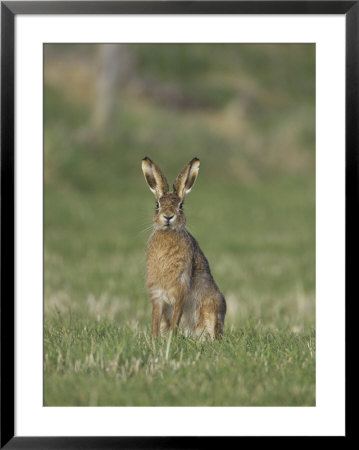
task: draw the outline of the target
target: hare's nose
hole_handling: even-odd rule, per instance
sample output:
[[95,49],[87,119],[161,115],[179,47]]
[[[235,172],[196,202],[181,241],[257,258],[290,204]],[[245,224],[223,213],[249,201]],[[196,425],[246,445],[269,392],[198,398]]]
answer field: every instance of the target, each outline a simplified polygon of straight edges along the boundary
[[169,222],[174,216],[174,215],[169,216],[165,215],[162,217],[165,217],[163,218]]

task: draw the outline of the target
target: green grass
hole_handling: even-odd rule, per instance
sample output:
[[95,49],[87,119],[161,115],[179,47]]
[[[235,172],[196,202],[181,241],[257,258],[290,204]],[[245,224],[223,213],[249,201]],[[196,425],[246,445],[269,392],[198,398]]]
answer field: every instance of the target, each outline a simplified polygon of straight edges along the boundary
[[75,317],[64,319],[60,315],[57,321],[47,324],[45,335],[45,344],[48,349],[45,359],[45,405],[96,406],[100,405],[117,406],[175,406],[258,406],[313,405],[313,391],[315,360],[314,332],[299,335],[287,330],[272,331],[258,326],[254,328],[247,325],[238,330],[228,330],[223,339],[215,342],[200,341],[181,334],[171,339],[152,341],[147,329],[122,327],[109,320],[83,322]]
[[[86,67],[86,51],[93,58],[94,48],[90,46],[61,46],[61,50],[45,60],[44,262],[44,403],[49,406],[166,405],[306,406],[315,405],[315,191],[314,168],[314,46],[242,46],[239,53],[235,45],[215,50],[199,46],[153,46],[151,59],[147,50],[140,46],[133,47],[137,56],[139,73],[159,83],[171,81],[187,95],[197,95],[205,107],[186,111],[169,109],[146,96],[140,97],[128,88],[121,91],[116,128],[98,142],[91,133],[91,96],[79,95],[73,74]],[[144,180],[139,163],[146,154],[159,163],[171,183],[186,161],[197,155],[201,160],[201,170],[195,186],[185,203],[189,231],[196,237],[209,260],[214,277],[226,298],[228,308],[223,339],[213,342],[199,340],[183,334],[153,342],[150,336],[151,307],[145,289],[145,252],[155,201]],[[50,77],[52,65],[67,52],[76,56],[81,51],[82,56],[73,58],[60,79]],[[237,90],[246,89],[245,110],[238,109]],[[90,78],[82,83],[92,86]]]

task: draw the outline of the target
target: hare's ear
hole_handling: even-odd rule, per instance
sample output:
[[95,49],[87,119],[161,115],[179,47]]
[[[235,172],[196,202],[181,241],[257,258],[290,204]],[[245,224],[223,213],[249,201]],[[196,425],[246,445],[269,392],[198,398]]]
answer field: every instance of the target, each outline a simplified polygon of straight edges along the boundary
[[142,161],[142,169],[143,173],[151,191],[155,194],[156,198],[159,199],[164,195],[168,193],[169,189],[168,183],[165,177],[157,165],[149,158],[145,157]]
[[177,177],[173,185],[174,191],[182,200],[185,195],[189,193],[191,190],[197,177],[199,170],[200,162],[198,158],[194,158],[189,162],[188,162]]

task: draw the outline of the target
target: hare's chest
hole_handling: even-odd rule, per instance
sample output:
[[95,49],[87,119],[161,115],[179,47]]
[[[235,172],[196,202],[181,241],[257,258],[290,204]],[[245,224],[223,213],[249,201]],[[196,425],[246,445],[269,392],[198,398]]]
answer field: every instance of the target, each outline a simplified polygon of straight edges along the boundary
[[147,249],[147,272],[164,276],[180,276],[187,267],[192,264],[192,249],[184,233],[160,232],[155,233],[149,241]]
[[192,258],[191,250],[183,233],[158,232],[153,235],[148,244],[147,252],[146,275],[146,283],[149,290],[154,290],[157,297],[169,304],[174,304],[174,299],[188,290],[191,282]]

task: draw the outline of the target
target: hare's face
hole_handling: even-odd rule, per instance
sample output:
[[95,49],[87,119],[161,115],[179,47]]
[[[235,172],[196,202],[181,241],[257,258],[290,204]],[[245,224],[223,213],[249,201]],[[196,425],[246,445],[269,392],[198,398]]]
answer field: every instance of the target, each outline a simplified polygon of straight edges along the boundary
[[183,206],[183,202],[177,194],[173,193],[168,193],[161,197],[156,203],[156,208],[153,219],[153,222],[156,229],[165,230],[178,230],[184,228],[186,221],[184,213],[182,208]]
[[198,158],[194,158],[186,164],[177,177],[173,185],[173,192],[169,192],[169,186],[165,177],[157,165],[146,156],[142,161],[142,170],[149,187],[157,199],[155,213],[153,218],[154,228],[158,230],[180,230],[184,228],[186,222],[182,207],[184,198],[191,190],[197,177],[200,163]]

